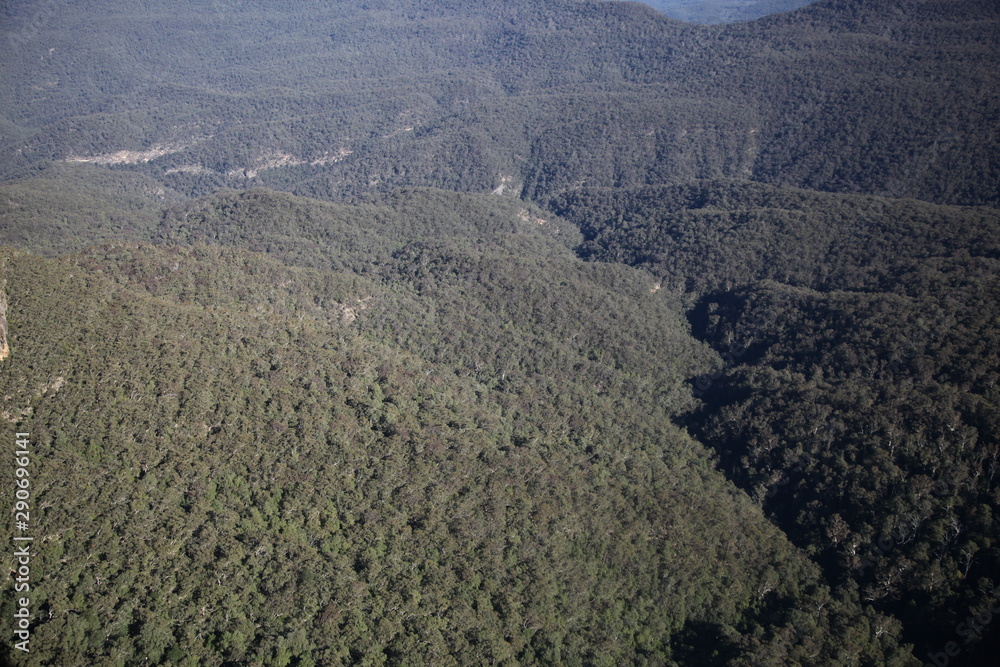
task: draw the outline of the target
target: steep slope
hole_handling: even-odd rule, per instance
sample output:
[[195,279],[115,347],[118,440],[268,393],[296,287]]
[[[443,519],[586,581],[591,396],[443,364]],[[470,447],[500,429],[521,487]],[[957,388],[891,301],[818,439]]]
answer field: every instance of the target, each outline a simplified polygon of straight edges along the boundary
[[[655,340],[622,312],[607,313],[620,347],[594,353],[606,334],[580,321],[542,328],[537,314],[554,312],[547,295],[522,279],[517,261],[398,259],[388,283],[337,272],[290,268],[258,254],[215,247],[155,247],[118,244],[52,261],[5,249],[13,353],[0,370],[5,420],[32,433],[38,543],[33,565],[46,576],[33,584],[33,664],[93,664],[102,660],[180,664],[267,663],[478,664],[484,659],[525,664],[568,662],[656,664],[676,655],[700,655],[755,664],[779,656],[843,661],[901,660],[892,620],[866,615],[851,601],[832,598],[813,567],[713,468],[703,449],[669,421],[679,393],[662,383],[693,358],[669,317],[629,269],[531,266],[540,282],[584,272],[594,277],[559,299],[571,314],[586,312],[574,299],[600,299],[600,285],[615,285],[617,309],[644,302],[642,325],[662,330],[661,366],[639,367],[621,354]],[[510,364],[491,370],[491,337]],[[505,314],[496,324],[482,315],[497,307]],[[462,346],[447,336],[455,328],[464,331]],[[472,291],[457,302],[447,292]],[[570,376],[565,356],[578,359]]]
[[[556,198],[552,207],[581,226],[586,238],[581,250],[594,260],[617,260],[644,267],[660,277],[664,286],[690,290],[693,333],[717,347],[726,365],[693,381],[705,404],[686,421],[701,441],[717,449],[723,469],[762,505],[788,535],[818,558],[833,580],[856,582],[862,599],[903,620],[909,640],[931,652],[955,639],[955,627],[988,602],[1000,572],[1000,553],[995,546],[1000,399],[996,389],[1000,332],[996,315],[1000,306],[1000,218],[995,209],[936,206],[914,201],[826,194],[735,182],[704,182],[682,187],[582,191]],[[963,659],[978,665],[996,650],[988,632],[963,637]]]

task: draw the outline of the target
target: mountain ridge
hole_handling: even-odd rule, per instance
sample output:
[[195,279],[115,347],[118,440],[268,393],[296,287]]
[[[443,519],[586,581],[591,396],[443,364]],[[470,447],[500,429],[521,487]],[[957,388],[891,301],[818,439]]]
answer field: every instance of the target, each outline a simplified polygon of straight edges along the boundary
[[[404,7],[370,13],[330,5],[304,28],[296,17],[269,10],[284,42],[277,57],[265,55],[276,36],[248,38],[255,5],[243,3],[227,24],[212,23],[234,47],[224,53],[205,43],[183,63],[157,61],[156,47],[131,55],[128,42],[89,49],[103,69],[82,81],[102,80],[86,115],[56,120],[50,110],[83,101],[65,97],[74,87],[56,83],[48,89],[19,73],[7,88],[22,97],[9,108],[45,121],[27,143],[8,138],[0,149],[8,178],[38,161],[155,150],[159,146],[188,147],[134,166],[172,188],[194,193],[255,183],[324,198],[416,185],[491,192],[506,178],[534,200],[583,180],[591,185],[654,184],[725,175],[822,190],[918,197],[944,203],[995,205],[996,137],[971,137],[996,105],[995,9],[988,3],[970,2],[961,12],[933,2],[918,3],[921,12],[903,20],[888,8],[830,1],[753,23],[716,27],[685,26],[623,3],[567,3],[531,7],[486,5],[485,23],[472,24],[478,6],[461,9]],[[23,52],[54,81],[64,80],[69,47],[45,40],[42,32]],[[129,29],[163,46],[191,36],[139,22]],[[253,91],[270,77],[283,76],[289,62],[298,62],[284,88]],[[398,45],[392,57],[368,52],[384,39]],[[26,71],[23,56],[10,52],[10,73]],[[593,154],[573,157],[573,144],[586,140]],[[600,134],[611,125],[623,131],[610,141]],[[523,96],[543,91],[547,98],[526,104]],[[343,155],[342,161],[320,164],[329,155]],[[157,105],[159,121],[142,109]],[[340,36],[322,34],[324,22]],[[933,58],[922,48],[935,43]]]
[[775,13],[792,11],[809,4],[814,0],[731,0],[727,1],[685,0],[650,0],[645,3],[669,17],[688,22],[706,24],[728,23],[754,20]]

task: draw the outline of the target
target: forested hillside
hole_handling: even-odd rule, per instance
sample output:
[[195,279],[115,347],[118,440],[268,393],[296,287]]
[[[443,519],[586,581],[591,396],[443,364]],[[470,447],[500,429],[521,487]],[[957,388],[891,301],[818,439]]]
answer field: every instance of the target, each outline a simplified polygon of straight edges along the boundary
[[[829,0],[748,22],[693,26],[636,3],[565,0],[429,0],[26,3],[0,1],[0,412],[8,439],[31,432],[30,654],[3,643],[1,657],[16,665],[623,665],[989,665],[1000,647],[990,604],[1000,595],[1000,419],[999,6],[990,0]],[[0,489],[14,508],[14,466],[0,472]],[[0,607],[8,639],[18,600],[9,594]]]
[[954,609],[973,606],[1000,569],[993,509],[998,499],[994,479],[1000,470],[1000,396],[995,387],[1000,367],[1000,240],[1000,214],[995,209],[944,207],[919,202],[827,194],[734,182],[703,182],[687,186],[573,193],[552,202],[553,208],[579,224],[587,239],[580,248],[586,257],[646,267],[666,284],[685,289],[693,300],[689,314],[695,337],[714,343],[727,365],[692,383],[705,403],[686,421],[700,440],[719,451],[721,467],[838,580],[860,585],[862,598],[926,634],[949,630],[963,620]]
[[[706,450],[673,424],[672,417],[691,406],[683,381],[708,363],[707,351],[688,336],[666,294],[650,292],[648,277],[626,267],[583,263],[515,211],[491,215],[469,203],[470,229],[410,243],[391,253],[341,245],[333,232],[322,252],[336,268],[293,268],[258,253],[198,244],[183,247],[117,244],[51,261],[10,249],[4,254],[11,305],[12,357],[4,372],[5,417],[36,432],[34,487],[46,504],[37,567],[48,574],[36,591],[35,664],[92,664],[99,659],[195,664],[264,663],[478,664],[484,661],[654,663],[674,654],[751,663],[813,654],[837,661],[900,660],[899,626],[823,585],[818,571],[715,469]],[[212,236],[237,221],[247,228],[275,211],[321,214],[283,196],[257,194],[202,203],[205,218],[186,229]],[[299,252],[309,233],[291,228],[289,244],[268,249],[291,264],[320,265],[320,256]],[[464,204],[457,196],[426,192],[420,207],[444,220]],[[346,219],[377,220],[379,207],[337,211]],[[845,623],[858,638],[844,645]]]
[[[619,187],[682,182],[694,178],[732,177],[839,192],[863,192],[957,204],[996,204],[997,160],[997,4],[984,0],[935,0],[863,3],[824,2],[752,23],[713,27],[681,24],[636,3],[570,1],[373,2],[218,2],[208,13],[182,2],[130,12],[116,11],[118,0],[106,0],[49,11],[9,2],[4,14],[8,37],[1,45],[5,118],[0,143],[0,175],[22,176],[44,161],[83,161],[143,171],[173,189],[192,194],[257,184],[325,198],[413,185],[482,192],[500,189],[535,200],[578,185]],[[198,21],[176,20],[191,13]]]

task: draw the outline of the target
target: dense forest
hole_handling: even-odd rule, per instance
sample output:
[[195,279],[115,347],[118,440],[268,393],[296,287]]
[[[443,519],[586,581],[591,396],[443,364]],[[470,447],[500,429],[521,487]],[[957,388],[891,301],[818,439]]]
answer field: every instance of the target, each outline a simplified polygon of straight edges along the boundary
[[[997,5],[983,0],[899,0],[862,3],[823,2],[753,22],[714,27],[683,24],[635,3],[574,1],[370,2],[364,7],[342,2],[216,2],[207,14],[181,1],[158,11],[155,1],[140,12],[116,12],[117,0],[46,10],[8,2],[4,14],[9,39],[0,41],[4,72],[0,178],[26,177],[50,161],[99,164],[139,171],[186,195],[206,195],[222,187],[261,185],[325,199],[415,185],[474,192],[502,191],[534,200],[580,185],[626,187],[724,177],[840,192],[859,192],[963,205],[996,204],[1000,165],[996,127]],[[189,12],[200,16],[196,24],[171,18]]]
[[585,256],[645,267],[665,284],[682,286],[691,300],[688,314],[694,336],[714,344],[726,366],[696,378],[692,386],[703,402],[685,421],[697,438],[717,450],[721,468],[837,580],[858,584],[863,599],[929,634],[943,617],[956,626],[953,607],[959,598],[971,606],[1000,569],[995,537],[1000,531],[991,509],[999,498],[993,481],[1000,469],[1000,396],[995,385],[1000,369],[1000,214],[995,209],[946,207],[919,202],[796,191],[748,183],[706,182],[683,187],[661,187],[630,191],[583,191],[561,197],[552,207],[579,224],[587,239],[580,247]]
[[[638,3],[567,0],[432,0],[28,3],[0,3],[0,410],[7,444],[29,432],[31,568],[30,591],[16,593],[15,463],[0,472],[0,489],[11,507],[0,660],[19,665],[988,665],[1000,649],[994,598],[1000,598],[1000,145],[1000,6],[989,0],[824,0],[790,12],[780,3],[716,3],[774,14],[682,22]],[[30,652],[12,642],[19,608],[29,609]]]

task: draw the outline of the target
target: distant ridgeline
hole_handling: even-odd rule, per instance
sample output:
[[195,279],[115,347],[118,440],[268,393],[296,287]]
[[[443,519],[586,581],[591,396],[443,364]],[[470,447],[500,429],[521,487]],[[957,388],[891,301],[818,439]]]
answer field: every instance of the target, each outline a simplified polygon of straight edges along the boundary
[[649,0],[644,3],[658,10],[669,17],[688,22],[707,24],[727,23],[753,20],[770,14],[791,11],[809,4],[814,0]]
[[150,5],[132,12],[114,0],[44,12],[22,2],[6,8],[0,58],[5,64],[0,143],[0,176],[23,177],[52,162],[99,165],[147,174],[168,189],[190,195],[260,185],[324,199],[414,185],[473,192],[501,192],[537,200],[580,185],[624,187],[726,177],[829,191],[907,197],[952,204],[997,204],[1000,148],[995,126],[998,97],[997,3],[987,0],[830,0],[749,23],[705,27],[679,23],[637,3],[509,0],[368,2],[246,2],[175,3],[176,11],[199,10],[197,23],[174,22]]
[[[999,6],[992,0],[830,0],[748,22],[708,26],[683,23],[636,3],[565,0],[143,2],[97,1],[86,3],[0,3],[0,416],[8,431],[31,432],[34,546],[30,604],[31,664],[739,665],[985,665],[1000,649],[987,614],[1000,580],[1000,267]],[[0,627],[9,635],[15,600],[1,596]],[[715,7],[780,11],[783,3],[718,3]],[[14,475],[0,475],[0,495],[15,497]]]

